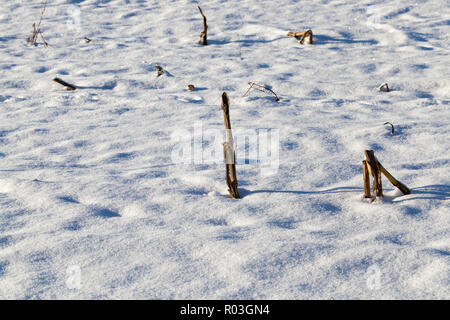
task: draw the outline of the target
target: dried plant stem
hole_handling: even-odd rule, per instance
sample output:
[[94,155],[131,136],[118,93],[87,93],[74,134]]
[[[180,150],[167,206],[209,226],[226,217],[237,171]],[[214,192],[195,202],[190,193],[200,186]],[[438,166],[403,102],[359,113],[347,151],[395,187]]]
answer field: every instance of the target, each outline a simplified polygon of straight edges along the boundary
[[384,174],[387,179],[405,195],[411,194],[411,190],[405,185],[392,176],[381,164],[376,158],[373,150],[365,150],[364,152],[366,159],[363,163],[364,198],[371,198],[370,188],[369,173],[373,178],[373,190],[375,198],[378,197],[383,197],[381,179],[381,174]]
[[276,93],[271,89],[266,87],[267,86],[260,85],[253,82],[249,82],[249,87],[245,93],[244,93],[243,97],[247,95],[251,89],[255,89],[263,92],[267,94],[272,95],[274,96],[276,101],[278,102],[280,100]]
[[223,144],[225,167],[226,173],[225,177],[228,188],[228,192],[232,198],[239,199],[240,197],[238,189],[238,182],[236,174],[236,167],[235,162],[236,158],[235,154],[233,136],[232,136],[230,116],[229,109],[230,102],[228,96],[225,91],[222,95],[222,107],[226,132],[226,140]]
[[164,70],[161,66],[157,65],[155,65],[155,67],[157,71],[157,77],[162,76],[160,75],[164,74]]
[[391,125],[391,131],[393,135],[395,131],[394,129],[394,125],[390,122],[386,122],[382,125],[387,125],[387,124]]
[[365,159],[362,163],[363,163],[363,172],[364,190],[364,198],[371,198],[370,183],[370,178],[367,163]]
[[77,88],[75,86],[68,83],[59,78],[55,78],[52,80],[66,87],[68,91],[69,90],[76,90]]
[[411,190],[405,185],[393,177],[377,160],[380,170],[392,184],[396,187],[405,195],[411,194]]
[[380,90],[378,91],[382,91],[384,90],[386,92],[390,92],[390,89],[387,83],[383,83],[378,89]]
[[40,19],[37,25],[37,27],[35,23],[33,23],[33,31],[32,35],[29,36],[27,40],[31,45],[35,45],[35,44],[37,40],[38,36],[40,36],[43,42],[45,47],[49,46],[45,39],[41,30],[40,31],[40,26],[42,22],[44,13],[45,13],[48,1],[49,0],[46,0],[43,4],[43,10],[42,8]]
[[307,40],[306,44],[313,44],[313,35],[312,30],[309,29],[309,30],[302,32],[288,32],[287,36],[288,35],[290,37],[294,37],[298,39],[300,44],[304,44],[305,40]]
[[201,32],[199,44],[200,43],[204,45],[206,45],[208,44],[207,39],[207,31],[208,27],[207,23],[207,19],[203,11],[199,5],[198,8],[203,18],[203,31]]
[[379,167],[379,164],[374,155],[374,151],[372,150],[365,150],[364,153],[366,158],[366,162],[368,166],[369,173],[372,175],[373,179],[373,191],[375,198],[378,197],[383,197],[382,187],[381,176],[381,171]]

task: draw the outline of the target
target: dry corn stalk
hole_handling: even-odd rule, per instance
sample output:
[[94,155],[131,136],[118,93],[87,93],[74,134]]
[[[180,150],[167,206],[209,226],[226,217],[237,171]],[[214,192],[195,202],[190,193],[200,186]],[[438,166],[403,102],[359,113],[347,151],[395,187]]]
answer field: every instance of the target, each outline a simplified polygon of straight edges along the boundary
[[157,71],[157,77],[162,76],[160,75],[164,74],[164,70],[161,66],[157,65],[155,65],[155,67]]
[[381,174],[384,174],[389,181],[396,187],[405,195],[411,194],[411,190],[405,185],[393,177],[381,164],[376,158],[373,150],[365,150],[364,152],[366,159],[363,163],[364,198],[371,198],[370,188],[369,173],[373,178],[373,190],[375,198],[378,197],[383,197],[381,179]]
[[390,92],[390,91],[389,87],[387,83],[382,83],[384,84],[380,85],[378,89],[380,90],[378,91],[381,91]]
[[363,162],[363,172],[364,190],[364,198],[371,198],[370,183],[370,179],[367,162],[365,159]]
[[364,152],[369,173],[370,173],[373,178],[373,191],[375,198],[378,197],[383,197],[382,187],[381,176],[381,172],[378,161],[376,159],[374,155],[374,151],[372,150],[365,150]]
[[396,187],[405,195],[411,194],[411,190],[405,185],[392,176],[379,162],[378,163],[380,170],[392,184]]
[[228,192],[232,198],[239,199],[240,197],[238,189],[238,182],[236,174],[236,168],[235,163],[236,155],[235,157],[234,143],[231,128],[229,109],[230,102],[228,96],[225,91],[222,95],[222,108],[224,117],[224,121],[226,132],[226,141],[223,143],[224,157],[226,173],[225,177],[228,188]]
[[199,43],[205,45],[207,45],[207,31],[208,27],[207,23],[207,19],[203,12],[203,11],[199,5],[198,8],[203,18],[203,30],[200,35],[200,39]]
[[313,35],[312,30],[309,29],[309,30],[302,32],[289,32],[287,35],[290,37],[294,37],[299,40],[300,45],[301,44],[304,44],[306,39],[306,43],[309,44],[313,44]]

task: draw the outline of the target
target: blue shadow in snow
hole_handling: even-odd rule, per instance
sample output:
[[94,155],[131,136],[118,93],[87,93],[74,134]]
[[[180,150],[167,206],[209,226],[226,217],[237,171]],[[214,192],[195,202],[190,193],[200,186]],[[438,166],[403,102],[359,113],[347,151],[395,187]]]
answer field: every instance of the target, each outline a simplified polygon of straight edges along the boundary
[[0,264],[0,277],[4,275],[6,272],[6,268],[9,264],[9,261],[1,261]]
[[373,39],[363,40],[358,40],[351,38],[349,34],[345,38],[340,38],[332,37],[324,35],[317,35],[313,34],[314,41],[314,45],[331,44],[341,43],[344,44],[358,44],[375,45],[379,43],[375,40]]
[[[419,199],[438,200],[450,200],[450,185],[430,185],[428,186],[418,187],[411,190],[413,195],[419,195],[416,197],[410,197],[400,200],[395,201],[397,202],[401,202]],[[416,210],[415,208],[414,210],[408,210],[407,214],[415,215],[419,213],[413,211]]]
[[5,236],[0,238],[0,248],[1,248],[5,247],[9,245],[11,241],[11,236]]
[[277,41],[284,39],[286,39],[286,37],[280,37],[269,40],[261,39],[242,39],[238,40],[222,39],[221,40],[217,39],[208,39],[208,45],[223,45],[233,43],[238,43],[242,45],[244,47],[248,47],[255,44],[262,43],[269,43]]
[[289,190],[253,190],[255,191],[248,190],[244,188],[239,188],[239,192],[242,198],[252,194],[263,193],[286,193],[303,195],[318,194],[323,194],[346,193],[357,193],[357,192],[361,193],[363,192],[363,188],[357,187],[340,187],[336,188],[333,188],[325,190],[315,191],[311,191]]
[[99,216],[105,218],[109,218],[120,217],[120,214],[116,212],[106,208],[94,208],[94,215]]
[[78,202],[77,200],[70,196],[57,196],[57,199],[63,202],[70,203],[79,204],[79,200]]

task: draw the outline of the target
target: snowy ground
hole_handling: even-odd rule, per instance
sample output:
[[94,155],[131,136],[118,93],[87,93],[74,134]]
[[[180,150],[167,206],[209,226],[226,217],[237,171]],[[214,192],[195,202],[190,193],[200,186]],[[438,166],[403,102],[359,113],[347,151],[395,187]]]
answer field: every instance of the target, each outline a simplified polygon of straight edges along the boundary
[[[41,1],[3,1],[0,16],[0,298],[15,299],[51,298],[234,299],[450,298],[450,209],[450,144],[449,139],[450,75],[449,42],[450,9],[446,0],[398,1],[348,1],[244,0],[216,1],[50,0],[41,27],[49,46],[28,47],[25,42],[40,14]],[[171,155],[178,142],[170,137],[178,130],[224,130],[219,98],[225,90],[231,99],[231,119],[234,129],[279,129],[279,165],[277,174],[261,175],[259,163],[237,165],[242,200],[228,199],[222,160],[212,163],[176,164]],[[410,196],[399,196],[387,180],[383,180],[387,198],[370,204],[362,200],[362,171],[363,149],[371,149],[390,172],[414,191]],[[277,102],[257,90],[242,98],[249,81],[270,85],[282,100]],[[315,45],[302,45],[286,35],[288,31],[302,31],[313,29]],[[203,25],[196,5],[201,5],[208,19],[210,46],[196,44]],[[56,76],[80,87],[72,93],[51,81]],[[382,82],[388,82],[393,92],[376,91]],[[156,78],[155,64],[162,66],[169,72]],[[383,123],[388,120],[396,126],[394,136]],[[186,88],[190,82],[199,89],[191,93]],[[85,44],[84,36],[94,41]]]

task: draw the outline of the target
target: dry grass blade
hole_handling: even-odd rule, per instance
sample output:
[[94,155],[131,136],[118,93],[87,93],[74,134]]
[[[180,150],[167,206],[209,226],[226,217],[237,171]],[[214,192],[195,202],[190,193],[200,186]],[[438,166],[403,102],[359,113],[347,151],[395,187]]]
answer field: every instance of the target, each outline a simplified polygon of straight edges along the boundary
[[40,28],[43,18],[47,6],[48,0],[46,0],[43,4],[43,10],[42,8],[40,19],[37,25],[34,22],[33,25],[33,33],[29,36],[27,40],[31,45],[35,45],[39,36],[40,36],[43,42],[45,47],[49,46],[48,45],[48,43],[46,41]]
[[250,86],[244,94],[243,97],[247,95],[252,89],[255,89],[263,92],[269,95],[273,95],[274,96],[276,101],[280,101],[280,99],[275,92],[271,89],[267,87],[253,82],[248,82],[249,86]]

